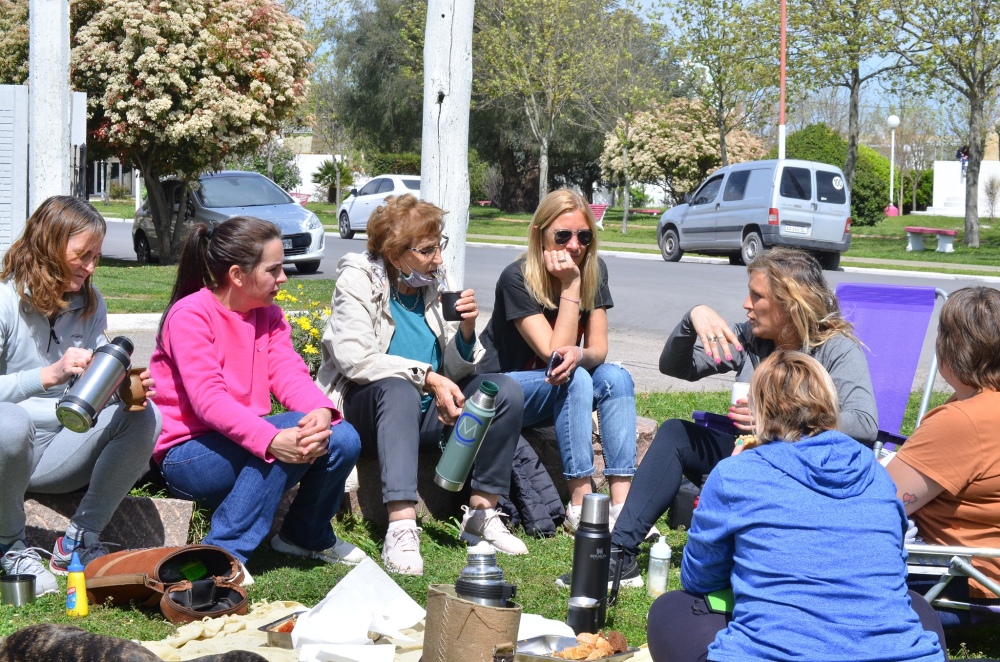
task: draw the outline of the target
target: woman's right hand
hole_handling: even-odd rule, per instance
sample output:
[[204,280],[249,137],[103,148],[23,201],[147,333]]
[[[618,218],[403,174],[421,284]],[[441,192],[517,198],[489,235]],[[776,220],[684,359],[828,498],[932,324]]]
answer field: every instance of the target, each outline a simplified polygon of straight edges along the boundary
[[579,269],[567,251],[563,250],[554,250],[550,251],[543,251],[543,257],[546,270],[564,286],[568,285],[581,277]]
[[331,433],[329,429],[319,433],[300,439],[300,429],[296,427],[281,429],[268,446],[267,453],[279,461],[290,464],[311,463],[326,451],[327,441]]
[[68,382],[73,376],[83,374],[93,357],[93,352],[87,348],[70,347],[59,360],[41,370],[41,379],[43,387],[47,388]]
[[555,386],[562,385],[569,381],[574,373],[575,369],[580,363],[583,357],[583,351],[579,346],[573,345],[557,348],[555,352],[559,353],[563,359],[559,366],[555,368],[545,381]]
[[445,425],[453,425],[461,414],[465,401],[465,397],[458,385],[449,379],[435,372],[428,372],[425,382],[426,390],[433,395],[436,404],[438,419]]
[[690,316],[693,327],[706,353],[718,364],[724,356],[727,361],[732,361],[731,344],[739,353],[743,350],[733,330],[719,314],[706,305],[700,305],[691,310]]

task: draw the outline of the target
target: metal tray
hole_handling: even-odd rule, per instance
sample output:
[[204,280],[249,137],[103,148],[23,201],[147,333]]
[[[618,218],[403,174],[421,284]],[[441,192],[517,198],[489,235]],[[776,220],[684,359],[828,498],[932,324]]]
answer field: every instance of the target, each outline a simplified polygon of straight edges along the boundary
[[[555,659],[552,654],[567,648],[575,647],[578,643],[574,637],[570,637],[554,635],[544,635],[524,640],[518,641],[515,653],[515,662],[531,662],[536,661],[547,662]],[[619,662],[630,658],[639,651],[639,647],[629,647],[627,651],[598,659],[606,662]]]

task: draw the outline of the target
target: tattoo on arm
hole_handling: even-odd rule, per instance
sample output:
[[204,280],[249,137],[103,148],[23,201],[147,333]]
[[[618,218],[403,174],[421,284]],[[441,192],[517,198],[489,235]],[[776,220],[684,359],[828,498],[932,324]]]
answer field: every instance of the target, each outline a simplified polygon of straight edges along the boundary
[[918,501],[918,497],[916,495],[909,493],[903,493],[902,500],[905,505],[909,505]]

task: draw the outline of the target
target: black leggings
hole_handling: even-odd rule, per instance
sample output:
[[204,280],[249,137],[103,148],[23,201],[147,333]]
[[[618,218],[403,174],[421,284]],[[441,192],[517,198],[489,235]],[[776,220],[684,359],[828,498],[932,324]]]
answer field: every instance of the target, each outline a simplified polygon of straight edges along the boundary
[[[715,639],[718,633],[727,627],[730,619],[728,615],[710,612],[703,597],[693,595],[683,591],[671,591],[656,599],[650,609],[647,618],[647,637],[649,652],[654,662],[701,662],[707,659],[708,647]],[[912,606],[925,630],[936,633],[947,661],[947,651],[943,629],[936,613],[923,597],[913,591],[909,591]]]
[[638,554],[639,546],[650,529],[667,510],[677,494],[683,475],[696,484],[723,459],[731,455],[735,445],[735,436],[713,430],[690,421],[671,419],[661,425],[634,475],[629,493],[612,535],[612,543],[633,557]]

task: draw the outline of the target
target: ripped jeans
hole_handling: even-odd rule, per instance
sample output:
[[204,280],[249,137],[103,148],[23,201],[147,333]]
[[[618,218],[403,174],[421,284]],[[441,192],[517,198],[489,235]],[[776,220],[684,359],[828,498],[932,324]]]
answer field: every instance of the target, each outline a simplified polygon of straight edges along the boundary
[[520,384],[524,392],[523,426],[528,427],[548,423],[554,425],[562,459],[564,478],[569,479],[588,477],[594,474],[592,438],[592,412],[596,409],[599,418],[606,476],[632,476],[636,471],[636,411],[633,381],[629,372],[618,364],[603,363],[592,370],[577,367],[570,382],[559,386],[553,386],[545,382],[545,369],[506,373]]

